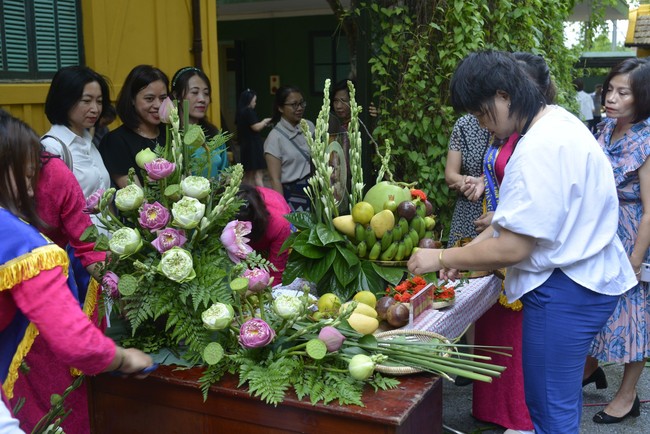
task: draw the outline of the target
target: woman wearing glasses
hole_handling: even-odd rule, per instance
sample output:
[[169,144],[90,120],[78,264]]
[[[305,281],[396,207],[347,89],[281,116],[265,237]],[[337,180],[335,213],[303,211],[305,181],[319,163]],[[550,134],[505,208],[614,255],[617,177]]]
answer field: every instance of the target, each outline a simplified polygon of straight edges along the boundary
[[[311,172],[311,161],[310,150],[300,127],[306,104],[302,92],[295,86],[287,85],[282,87],[276,92],[271,122],[276,125],[268,135],[264,145],[265,158],[273,189],[284,195],[292,210],[299,211],[309,209],[309,200],[304,191]],[[310,133],[313,134],[315,128],[313,123],[307,119]]]

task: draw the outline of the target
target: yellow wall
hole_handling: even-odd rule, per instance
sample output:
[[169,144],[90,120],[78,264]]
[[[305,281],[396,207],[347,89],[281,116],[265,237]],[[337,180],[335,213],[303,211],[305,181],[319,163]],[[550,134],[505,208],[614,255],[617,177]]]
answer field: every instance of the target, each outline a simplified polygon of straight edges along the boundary
[[[630,44],[634,42],[634,36],[637,18],[638,16],[645,15],[650,15],[650,5],[640,5],[638,9],[630,10],[628,20],[629,20],[625,43]],[[637,57],[650,57],[650,49],[647,48],[637,47]]]
[[[81,0],[86,65],[109,78],[112,84],[111,99],[115,100],[126,76],[133,67],[139,64],[151,64],[160,68],[171,77],[178,68],[195,64],[192,52],[192,19],[191,0]],[[43,106],[50,83],[23,83],[0,84],[0,106],[29,123],[40,135],[47,131],[49,124],[44,114]],[[212,83],[212,102],[208,115],[215,124],[220,124],[216,0],[200,0],[203,68]]]

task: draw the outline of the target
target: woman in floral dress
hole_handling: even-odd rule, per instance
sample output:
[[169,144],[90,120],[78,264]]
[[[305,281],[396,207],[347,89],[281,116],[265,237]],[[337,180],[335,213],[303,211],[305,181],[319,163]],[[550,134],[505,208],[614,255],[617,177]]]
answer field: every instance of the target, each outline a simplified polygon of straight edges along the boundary
[[456,242],[463,238],[473,238],[478,235],[474,223],[477,218],[482,214],[482,204],[479,196],[474,197],[474,190],[468,190],[464,192],[461,188],[468,183],[468,178],[474,178],[482,184],[483,158],[490,139],[488,131],[481,127],[475,116],[469,114],[459,118],[454,126],[449,142],[449,147],[445,169],[445,180],[450,188],[458,191],[457,198],[453,214],[449,236],[448,247],[453,247]]
[[[598,140],[612,165],[618,192],[620,210],[618,234],[626,250],[635,273],[640,278],[642,263],[649,262],[650,232],[650,164],[645,162],[650,153],[650,93],[647,88],[650,81],[650,61],[635,58],[626,60],[612,69],[604,84],[605,96],[603,101],[608,116]],[[617,423],[629,416],[639,416],[639,399],[636,393],[636,385],[644,367],[646,358],[650,355],[650,293],[647,282],[641,282],[622,296],[614,312],[603,329],[595,338],[586,364],[584,384],[588,384],[598,368],[596,359],[611,362],[625,363],[623,379],[615,397],[604,410],[596,414],[593,419],[595,423]]]

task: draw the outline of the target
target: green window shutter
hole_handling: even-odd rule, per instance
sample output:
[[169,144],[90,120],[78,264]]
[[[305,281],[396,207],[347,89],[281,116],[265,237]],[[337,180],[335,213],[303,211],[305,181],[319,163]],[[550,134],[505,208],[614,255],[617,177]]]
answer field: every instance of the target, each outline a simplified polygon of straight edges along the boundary
[[0,0],[0,78],[38,79],[51,78],[58,69],[64,66],[83,64],[82,49],[83,45],[81,30],[80,0]]
[[57,42],[56,19],[54,4],[52,1],[42,0],[34,0],[34,22],[37,68],[39,72],[55,72],[57,69]]
[[57,0],[58,37],[59,55],[60,67],[81,64],[80,53],[80,43],[82,36],[80,29],[81,27],[81,17],[78,11],[78,0]]
[[3,71],[21,72],[29,72],[29,53],[26,11],[26,6],[24,1],[20,0],[3,0],[1,4],[2,6],[2,22],[3,36],[2,41],[3,47],[2,51],[3,55],[2,68]]

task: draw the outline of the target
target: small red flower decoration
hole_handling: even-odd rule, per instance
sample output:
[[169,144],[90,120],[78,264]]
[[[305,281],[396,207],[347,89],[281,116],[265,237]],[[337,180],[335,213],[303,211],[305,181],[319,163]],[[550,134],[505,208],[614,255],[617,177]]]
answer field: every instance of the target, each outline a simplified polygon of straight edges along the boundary
[[446,301],[451,300],[455,298],[455,291],[454,287],[450,286],[446,286],[446,281],[439,286],[435,286],[433,294],[434,294],[434,301]]
[[402,282],[394,287],[390,286],[387,287],[385,292],[387,296],[393,297],[396,301],[403,302],[409,302],[412,297],[423,289],[428,284],[422,276],[415,276]]
[[418,198],[423,202],[427,200],[427,196],[422,190],[416,189],[411,189],[410,191],[412,198]]

